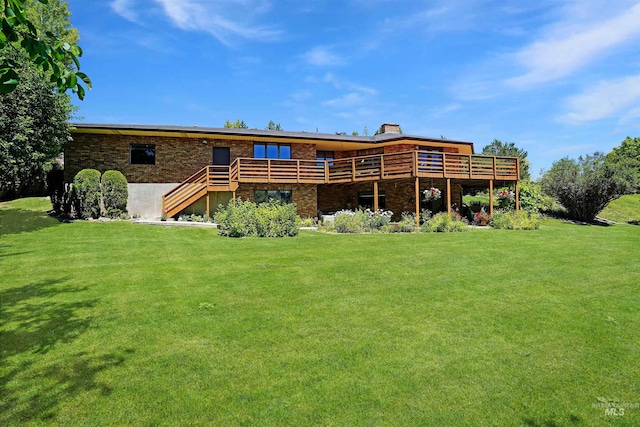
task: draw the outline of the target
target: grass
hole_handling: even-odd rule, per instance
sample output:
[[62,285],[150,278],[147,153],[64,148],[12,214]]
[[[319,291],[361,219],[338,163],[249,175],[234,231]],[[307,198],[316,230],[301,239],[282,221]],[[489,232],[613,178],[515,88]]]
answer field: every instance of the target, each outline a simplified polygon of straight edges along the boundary
[[295,239],[230,239],[217,236],[212,229],[144,226],[127,223],[57,223],[41,214],[48,206],[40,199],[0,204],[0,425],[468,425],[583,426],[640,424],[640,408],[626,408],[623,416],[606,415],[597,398],[633,405],[640,403],[640,298],[639,227],[624,224],[607,227],[573,225],[548,219],[539,231],[474,230],[455,234],[330,235],[304,231]]
[[623,196],[618,199],[613,201],[603,210],[599,216],[615,222],[640,223],[640,194],[635,194],[631,195],[627,195]]

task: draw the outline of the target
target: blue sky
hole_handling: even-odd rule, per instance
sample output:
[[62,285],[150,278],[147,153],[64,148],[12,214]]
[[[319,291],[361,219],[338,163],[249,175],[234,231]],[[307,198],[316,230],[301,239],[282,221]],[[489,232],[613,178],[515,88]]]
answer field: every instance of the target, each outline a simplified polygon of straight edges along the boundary
[[528,150],[534,176],[560,158],[611,150],[627,136],[640,136],[640,0],[428,0],[68,0],[73,25],[81,32],[82,68],[93,80],[94,88],[79,105],[81,121],[89,123],[145,124],[222,127],[226,120],[242,119],[252,128],[264,129],[271,119],[288,131],[363,133],[365,125],[371,135],[381,123],[395,122],[408,134],[473,141],[477,151],[496,138]]

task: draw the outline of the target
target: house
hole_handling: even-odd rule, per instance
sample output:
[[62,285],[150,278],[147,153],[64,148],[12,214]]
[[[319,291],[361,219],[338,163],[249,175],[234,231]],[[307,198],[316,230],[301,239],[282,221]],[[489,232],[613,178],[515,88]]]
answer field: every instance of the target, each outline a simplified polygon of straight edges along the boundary
[[[510,183],[517,183],[519,176],[519,162],[518,158],[475,155],[472,143],[402,134],[397,124],[383,124],[379,135],[361,136],[245,129],[135,125],[89,124],[80,123],[72,132],[72,140],[65,145],[65,182],[71,182],[76,173],[85,168],[94,168],[103,172],[110,169],[122,171],[129,183],[129,214],[155,219],[163,213],[170,217],[185,213],[213,213],[218,206],[237,198],[259,202],[274,199],[296,203],[299,216],[314,217],[320,211],[326,213],[360,206],[393,211],[398,217],[404,211],[419,213],[424,207],[434,211],[450,210],[452,205],[461,206],[463,189],[473,187],[492,188]],[[423,201],[422,192],[432,186],[442,191],[442,199],[429,202]]]

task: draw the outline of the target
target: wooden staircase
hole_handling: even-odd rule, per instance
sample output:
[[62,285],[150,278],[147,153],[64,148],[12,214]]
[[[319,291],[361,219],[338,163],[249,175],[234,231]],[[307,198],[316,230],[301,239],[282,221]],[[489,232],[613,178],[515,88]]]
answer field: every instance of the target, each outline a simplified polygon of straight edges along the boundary
[[219,191],[236,191],[239,182],[230,180],[230,166],[206,166],[181,183],[163,196],[162,201],[162,212],[171,218],[201,198],[207,195],[208,192]]

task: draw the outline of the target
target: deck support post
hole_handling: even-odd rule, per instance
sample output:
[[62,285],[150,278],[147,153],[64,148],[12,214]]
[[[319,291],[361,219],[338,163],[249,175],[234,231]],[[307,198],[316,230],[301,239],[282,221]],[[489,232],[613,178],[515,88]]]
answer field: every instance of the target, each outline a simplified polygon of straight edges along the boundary
[[211,192],[207,191],[206,200],[206,210],[207,222],[210,218],[210,193]]
[[233,191],[232,194],[232,199],[233,205],[235,208],[236,204],[236,191]]
[[374,212],[376,212],[379,210],[378,193],[378,183],[379,182],[375,181],[373,183],[373,197],[374,201],[373,202]]
[[451,179],[447,177],[446,182],[446,192],[447,196],[446,197],[447,208],[447,212],[450,216],[451,212]]
[[515,181],[515,211],[518,212],[519,210],[519,190],[518,181]]
[[489,181],[489,215],[492,216],[493,216],[493,185],[494,183],[492,179],[490,180]]
[[419,178],[417,175],[415,178],[415,207],[416,227],[419,228],[420,224],[420,191]]

